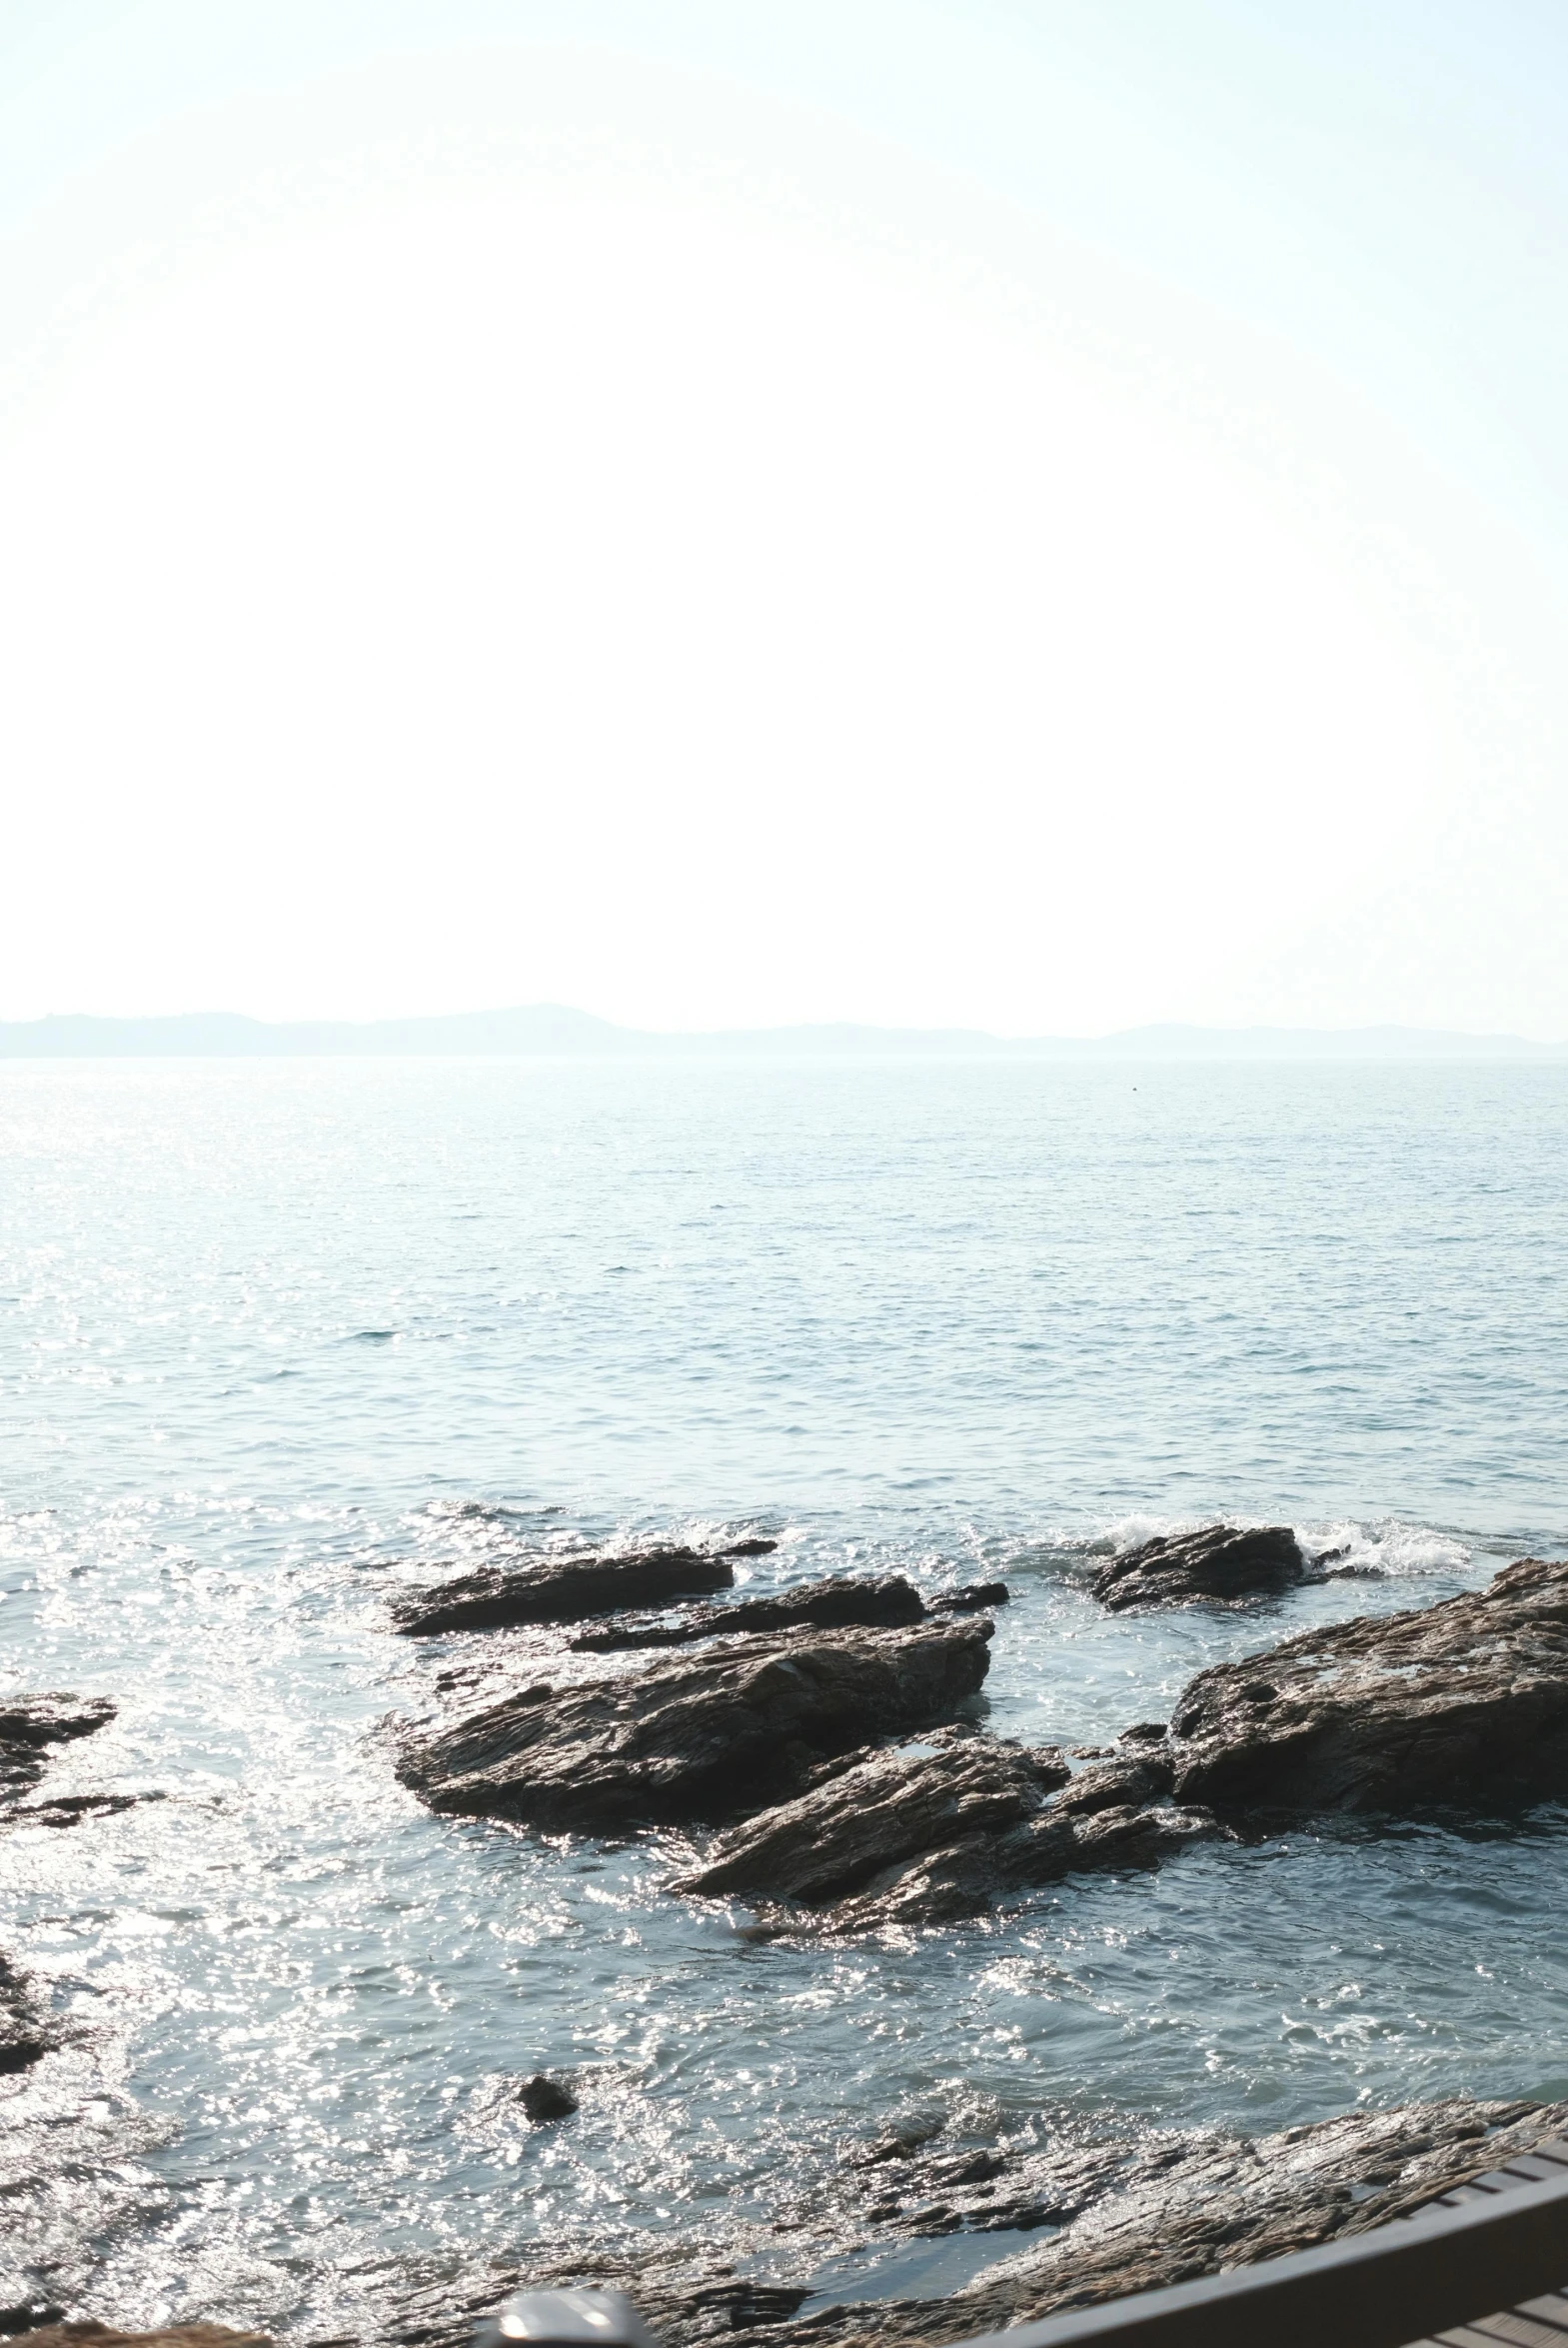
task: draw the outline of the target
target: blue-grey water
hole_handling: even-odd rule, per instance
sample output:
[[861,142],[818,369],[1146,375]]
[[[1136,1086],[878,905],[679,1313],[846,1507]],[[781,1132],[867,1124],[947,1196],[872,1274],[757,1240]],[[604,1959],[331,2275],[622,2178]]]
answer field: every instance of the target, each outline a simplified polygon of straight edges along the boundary
[[[576,1542],[766,1530],[782,1537],[755,1584],[852,1566],[1009,1581],[987,1694],[998,1731],[1073,1743],[1161,1715],[1192,1670],[1320,1619],[1429,1601],[1568,1540],[1568,1323],[1563,1214],[1568,1067],[723,1062],[0,1065],[3,1684],[107,1691],[121,1706],[111,1729],[60,1754],[52,1787],[116,1786],[163,1796],[67,1832],[16,1827],[0,1843],[1,1939],[36,1972],[81,2042],[1,2086],[10,2168],[57,2170],[12,2251],[52,2259],[76,2306],[123,2321],[206,2314],[310,2333],[373,2310],[383,2261],[445,2261],[719,2231],[819,2187],[843,2146],[914,2110],[1001,2136],[1203,2123],[1259,2129],[1426,2093],[1568,2094],[1568,1966],[1559,1919],[1568,1825],[1549,1813],[1515,1834],[1297,1832],[1264,1848],[1206,1847],[1154,1874],[1059,1885],[1001,1923],[846,1949],[750,1943],[727,1916],[661,1894],[658,1838],[615,1849],[435,1819],[393,1781],[381,1719],[426,1700],[421,1655],[387,1631],[387,1592],[422,1569]],[[1262,1610],[1106,1618],[1084,1592],[1095,1546],[1219,1514],[1286,1520],[1384,1576],[1311,1589]],[[506,2083],[545,2065],[575,2074],[584,2106],[569,2127],[530,2131]]]

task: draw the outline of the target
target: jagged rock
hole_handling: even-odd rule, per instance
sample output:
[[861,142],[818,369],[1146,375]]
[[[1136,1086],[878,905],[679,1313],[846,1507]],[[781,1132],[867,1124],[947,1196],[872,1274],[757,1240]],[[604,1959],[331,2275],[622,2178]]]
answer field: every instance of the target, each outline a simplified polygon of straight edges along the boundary
[[[698,2239],[650,2242],[634,2256],[589,2250],[520,2267],[500,2260],[456,2290],[446,2274],[388,2294],[384,2335],[399,2348],[468,2348],[473,2323],[513,2290],[593,2282],[628,2289],[665,2348],[805,2348],[852,2338],[856,2348],[928,2348],[1365,2231],[1565,2134],[1568,2107],[1453,2099],[1378,2112],[1363,2109],[1254,2140],[1207,2131],[1162,2131],[1089,2143],[1059,2137],[1041,2149],[957,2141],[921,2122],[846,2153],[842,2166],[811,2196],[777,2207],[775,2228],[729,2242],[711,2221]],[[962,2232],[1039,2235],[969,2283],[936,2299],[817,2306],[797,2321],[815,2267],[847,2251]],[[737,2275],[734,2260],[744,2251],[749,2274]]]
[[1024,1822],[995,1835],[975,1834],[922,1856],[829,1911],[819,1927],[835,1936],[945,1924],[980,1914],[1002,1899],[1053,1883],[1075,1873],[1155,1866],[1199,1840],[1211,1839],[1223,1830],[1212,1812],[1200,1807],[1109,1803],[1086,1809],[1052,1803]]
[[656,1621],[634,1620],[584,1632],[570,1641],[573,1651],[605,1651],[682,1644],[710,1636],[785,1630],[800,1625],[821,1628],[858,1627],[906,1627],[922,1619],[926,1610],[915,1587],[901,1576],[828,1577],[725,1607],[693,1607]]
[[843,1935],[952,1922],[981,1912],[1006,1896],[1082,1871],[1149,1866],[1222,1829],[1209,1810],[1167,1804],[1173,1770],[1163,1754],[1104,1759],[1072,1775],[1057,1748],[1032,1749],[984,1738],[937,1734],[923,1752],[883,1751],[856,1760],[795,1800],[768,1810],[721,1838],[703,1868],[673,1881],[669,1888],[692,1895],[752,1894],[762,1934]]
[[1262,1593],[1278,1592],[1303,1580],[1306,1563],[1292,1528],[1285,1526],[1242,1528],[1218,1525],[1187,1534],[1156,1536],[1108,1560],[1091,1582],[1092,1594],[1112,1610],[1203,1601],[1231,1602]]
[[13,1799],[33,1788],[44,1775],[50,1746],[93,1734],[116,1716],[116,1704],[106,1697],[83,1697],[58,1691],[10,1695],[0,1703],[0,1800]]
[[[1018,2252],[944,2300],[824,2310],[807,2323],[768,2335],[776,2348],[852,2329],[856,2342],[939,2344],[1040,2319],[1049,2313],[1176,2283],[1369,2229],[1563,2133],[1568,2107],[1474,2102],[1461,2098],[1382,2113],[1359,2111],[1252,2141],[1206,2133],[1152,2139],[1132,2147],[1104,2145],[1006,2159],[977,2190],[964,2191],[953,2158],[921,2162],[901,2184],[896,2207],[880,2212],[883,2227],[914,2235],[1056,2226],[1062,2230]],[[679,2331],[667,2326],[668,2348],[682,2348]]]
[[1170,1747],[1177,1798],[1205,1802],[1231,1816],[1256,1810],[1336,1810],[1404,1814],[1445,1806],[1468,1808],[1568,1795],[1568,1564],[1526,1559],[1501,1570],[1487,1588],[1388,1617],[1365,1617],[1300,1635],[1270,1650],[1198,1674],[1182,1694],[1172,1716]]
[[755,1555],[778,1544],[752,1541],[722,1552],[701,1552],[688,1547],[665,1547],[619,1557],[572,1557],[516,1568],[485,1566],[437,1586],[412,1593],[394,1604],[395,1628],[407,1635],[581,1620],[631,1607],[655,1608],[690,1596],[705,1596],[733,1585],[735,1554]]
[[541,2072],[524,2081],[518,2092],[518,2100],[530,2121],[537,2125],[550,2123],[572,2115],[579,2109],[578,2098],[562,2083]]
[[1010,1590],[1004,1582],[994,1582],[962,1585],[950,1591],[936,1594],[929,1601],[929,1611],[933,1614],[981,1611],[1010,1602]]
[[924,1749],[876,1751],[793,1801],[770,1809],[722,1837],[701,1869],[672,1883],[674,1890],[708,1896],[750,1892],[811,1904],[842,1898],[889,1865],[974,1832],[993,1832],[1033,1814],[1047,1793],[1067,1780],[1070,1771],[1054,1747],[1036,1751],[987,1738],[935,1733]]
[[567,1687],[533,1686],[427,1735],[406,1734],[397,1773],[439,1811],[510,1818],[550,1831],[616,1832],[641,1824],[724,1820],[803,1790],[820,1761],[864,1745],[868,1736],[907,1735],[944,1722],[984,1681],[992,1624],[977,1619],[890,1632],[797,1630],[769,1637],[746,1637],[658,1663],[646,1672]]

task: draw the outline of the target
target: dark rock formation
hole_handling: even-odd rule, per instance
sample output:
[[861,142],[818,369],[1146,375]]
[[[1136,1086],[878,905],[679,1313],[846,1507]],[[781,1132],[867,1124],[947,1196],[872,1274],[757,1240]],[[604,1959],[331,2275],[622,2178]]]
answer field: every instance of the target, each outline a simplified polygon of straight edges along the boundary
[[[394,1602],[395,1628],[408,1635],[575,1621],[631,1607],[655,1608],[690,1596],[706,1596],[734,1584],[733,1552],[705,1553],[687,1547],[666,1547],[620,1557],[571,1557],[518,1568],[488,1566]],[[749,1542],[741,1545],[748,1556],[777,1544]]]
[[1568,1796],[1568,1564],[1525,1560],[1501,1570],[1488,1587],[1420,1609],[1307,1632],[1265,1652],[1203,1672],[1185,1689],[1173,1713],[1169,1747],[1178,1799],[1202,1801],[1229,1815],[1268,1810],[1412,1813],[1446,1806],[1475,1810],[1513,1801]]
[[[1455,2099],[1378,2112],[1362,2110],[1255,2140],[1205,2132],[1161,2132],[1085,2144],[1060,2137],[1041,2150],[956,2140],[925,2123],[894,2131],[855,2152],[816,2193],[779,2208],[773,2234],[648,2245],[633,2259],[591,2251],[522,2268],[502,2261],[456,2290],[445,2274],[399,2293],[387,2308],[386,2337],[400,2348],[467,2348],[473,2322],[513,2289],[596,2282],[628,2289],[665,2348],[811,2348],[852,2338],[858,2348],[928,2348],[1369,2230],[1565,2133],[1568,2107]],[[998,2239],[996,2264],[962,2289],[935,2299],[815,2307],[796,2323],[814,2268],[850,2249],[976,2232],[1039,2235],[1011,2255]],[[735,2272],[742,2251],[750,2274]]]
[[673,1882],[672,1890],[702,1895],[746,1894],[755,1902],[764,1932],[848,1934],[949,1922],[980,1912],[1007,1896],[1078,1871],[1150,1865],[1219,1829],[1211,1812],[1167,1805],[1172,1770],[1163,1756],[1103,1759],[1072,1776],[1057,1748],[1030,1749],[981,1737],[937,1732],[921,1750],[888,1750],[859,1757],[792,1801],[768,1810],[722,1837],[702,1868]]
[[1218,1524],[1189,1534],[1154,1537],[1108,1560],[1091,1583],[1093,1595],[1113,1610],[1195,1602],[1232,1602],[1259,1594],[1276,1592],[1302,1581],[1306,1563],[1293,1531],[1287,1525],[1241,1529]]
[[813,1904],[841,1898],[890,1865],[969,1835],[995,1832],[1033,1814],[1048,1791],[1066,1782],[1070,1772],[1054,1748],[1037,1751],[983,1737],[937,1731],[924,1748],[876,1751],[795,1800],[771,1808],[722,1837],[699,1871],[673,1882],[671,1889],[710,1896],[742,1892]]
[[784,1630],[801,1625],[819,1628],[862,1627],[906,1627],[922,1619],[926,1610],[915,1587],[901,1576],[828,1577],[725,1607],[693,1607],[659,1620],[633,1620],[582,1633],[569,1642],[575,1651],[603,1651],[684,1644],[708,1636]]
[[561,2082],[541,2072],[524,2081],[518,2091],[518,2100],[530,2121],[537,2125],[547,2124],[571,2116],[579,2109],[578,2098]]
[[960,1921],[1007,1899],[1078,1873],[1155,1867],[1196,1841],[1213,1838],[1221,1830],[1213,1813],[1203,1808],[1108,1800],[1095,1807],[1075,1807],[1064,1794],[1029,1819],[996,1835],[972,1835],[918,1858],[827,1913],[818,1927],[838,1937],[892,1928],[920,1928]]
[[89,1817],[113,1814],[134,1806],[146,1799],[158,1799],[162,1796],[104,1792],[100,1793],[83,1793],[50,1797],[39,1802],[18,1805],[8,1814],[19,1821],[32,1825],[44,1825],[61,1829],[77,1826]]
[[994,1582],[964,1585],[932,1596],[928,1603],[928,1610],[933,1614],[981,1611],[1010,1602],[1010,1590],[1004,1582]]
[[642,1824],[724,1820],[803,1791],[822,1761],[864,1745],[868,1737],[907,1735],[944,1722],[984,1681],[992,1624],[979,1619],[889,1632],[796,1630],[770,1637],[744,1637],[657,1664],[641,1674],[566,1687],[530,1686],[428,1735],[405,1736],[398,1774],[440,1811],[511,1818],[550,1831],[618,1832]]
[[106,1697],[82,1697],[57,1691],[13,1695],[0,1702],[0,1802],[13,1801],[39,1783],[47,1766],[49,1747],[94,1733],[115,1716],[116,1705]]

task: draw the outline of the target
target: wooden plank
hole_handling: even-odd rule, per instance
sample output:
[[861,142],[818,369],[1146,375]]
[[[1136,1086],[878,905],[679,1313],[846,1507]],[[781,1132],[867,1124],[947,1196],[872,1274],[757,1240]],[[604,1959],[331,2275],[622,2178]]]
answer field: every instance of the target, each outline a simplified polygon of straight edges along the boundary
[[[1529,2293],[1554,2294],[1568,2270],[1568,2179],[1563,2177],[1501,2192],[1469,2191],[1419,2213],[1408,2225],[1388,2226],[1212,2277],[1051,2317],[969,2343],[968,2348],[1403,2348],[1419,2337],[1440,2337],[1485,2320],[1492,2310],[1521,2307]],[[1496,2334],[1477,2333],[1480,2348],[1501,2348]]]
[[1525,2316],[1517,2311],[1510,2310],[1479,2320],[1470,2328],[1499,2342],[1512,2344],[1512,2348],[1563,2348],[1565,2334],[1560,2328]]
[[1558,2326],[1568,2332],[1568,2295],[1555,2291],[1518,2303],[1517,2312]]

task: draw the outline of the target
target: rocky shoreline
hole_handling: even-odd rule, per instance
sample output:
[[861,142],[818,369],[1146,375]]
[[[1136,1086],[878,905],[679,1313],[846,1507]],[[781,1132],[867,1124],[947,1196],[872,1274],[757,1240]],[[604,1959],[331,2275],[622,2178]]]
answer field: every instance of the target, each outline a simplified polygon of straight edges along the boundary
[[[944,1926],[1078,1873],[1155,1865],[1202,1840],[1255,1836],[1283,1816],[1486,1814],[1568,1794],[1568,1564],[1522,1559],[1487,1586],[1424,1608],[1318,1629],[1197,1675],[1165,1721],[1131,1723],[1108,1753],[1024,1747],[984,1734],[966,1714],[986,1675],[995,1621],[972,1606],[1006,1597],[1002,1585],[953,1592],[929,1606],[907,1580],[841,1577],[723,1607],[687,1601],[703,1562],[690,1550],[641,1557],[550,1565],[477,1577],[403,1601],[396,1621],[405,1633],[483,1605],[485,1626],[570,1625],[566,1651],[630,1659],[601,1678],[562,1677],[536,1648],[436,1680],[447,1701],[427,1721],[399,1729],[398,1775],[437,1811],[612,1836],[671,1826],[714,1833],[701,1861],[667,1876],[673,1895],[751,1901],[750,1934],[842,1935]],[[1216,1528],[1127,1550],[1099,1574],[1094,1589],[1109,1606],[1240,1603],[1304,1579],[1308,1565],[1289,1527]],[[635,1612],[676,1558],[682,1603],[662,1616]]]
[[[721,1906],[744,1940],[836,1941],[944,1931],[1077,1877],[1158,1867],[1200,1841],[1259,1842],[1282,1820],[1499,1819],[1568,1795],[1568,1564],[1520,1559],[1481,1588],[1414,1609],[1314,1628],[1196,1674],[1161,1719],[1130,1722],[1110,1748],[1020,1744],[983,1727],[981,1696],[1007,1586],[992,1581],[928,1593],[902,1575],[836,1575],[760,1592],[736,1590],[736,1561],[774,1548],[762,1537],[715,1551],[680,1547],[480,1568],[394,1600],[391,1627],[418,1647],[423,1714],[391,1724],[397,1776],[435,1812],[541,1834],[653,1840],[666,1898]],[[898,2124],[845,2151],[831,2179],[775,2216],[696,2243],[647,2240],[635,2258],[594,2256],[387,2277],[385,2331],[408,2348],[466,2348],[472,2321],[518,2284],[597,2279],[629,2286],[670,2348],[753,2334],[781,2348],[839,2338],[926,2347],[1366,2229],[1568,2129],[1568,2106],[1452,2100],[1342,2116],[1258,2139],[1174,2129],[1127,2140],[956,2135],[949,2120]],[[1099,1570],[1092,1591],[1110,1614],[1181,1605],[1240,1609],[1334,1574],[1333,1556],[1308,1557],[1288,1527],[1215,1527],[1126,1549]],[[68,1828],[137,1796],[43,1789],[50,1753],[113,1719],[110,1699],[50,1694],[13,1697],[0,1712],[0,1821]],[[996,2247],[957,2289],[837,2305],[812,2282],[832,2262],[964,2235]],[[62,2033],[24,1976],[0,1953],[0,2074],[28,2069],[62,2045]],[[5,2318],[43,2348],[131,2337],[71,2323],[40,2298]],[[571,2087],[537,2075],[519,2096],[532,2125],[573,2126]],[[201,2325],[178,2335],[179,2348],[216,2348],[242,2337]]]

